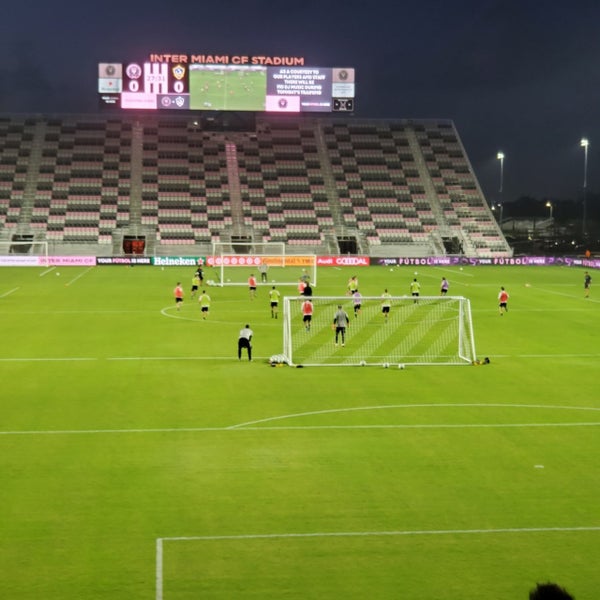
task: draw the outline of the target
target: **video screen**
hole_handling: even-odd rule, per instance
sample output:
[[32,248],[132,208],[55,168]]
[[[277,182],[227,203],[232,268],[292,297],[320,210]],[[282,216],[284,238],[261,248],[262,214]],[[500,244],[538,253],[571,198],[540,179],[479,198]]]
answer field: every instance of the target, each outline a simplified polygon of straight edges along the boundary
[[266,78],[267,67],[258,66],[218,65],[189,65],[189,78],[190,110],[249,111],[265,112]]
[[118,104],[121,109],[150,110],[238,111],[299,113],[304,112],[354,111],[355,73],[353,68],[333,68],[294,66],[268,66],[252,64],[187,64],[182,59],[182,64],[152,62],[136,63],[100,63],[98,71],[98,90],[101,106],[112,107]]

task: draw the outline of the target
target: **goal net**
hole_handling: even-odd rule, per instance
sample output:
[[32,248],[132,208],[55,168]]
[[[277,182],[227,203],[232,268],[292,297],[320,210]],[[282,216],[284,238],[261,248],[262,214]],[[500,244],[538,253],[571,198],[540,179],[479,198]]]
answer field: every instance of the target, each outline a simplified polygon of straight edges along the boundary
[[316,255],[292,255],[286,253],[285,244],[272,242],[242,244],[238,243],[222,243],[214,242],[213,247],[213,255],[207,259],[208,266],[213,268],[204,276],[208,281],[212,281],[215,285],[224,286],[248,285],[248,280],[251,275],[255,277],[258,285],[298,285],[300,279],[307,280],[315,287],[317,283],[317,260]]
[[0,241],[0,256],[10,255],[14,254],[36,256],[40,257],[42,265],[48,265],[48,241],[32,241]]
[[[386,314],[383,310],[383,297],[361,297],[360,310],[355,310],[355,303],[352,297],[312,296],[313,314],[309,329],[303,319],[302,304],[306,298],[285,296],[283,303],[283,353],[287,363],[306,366],[361,366],[448,365],[471,364],[476,357],[470,302],[467,298],[455,296],[422,296],[416,299],[411,296],[393,296],[386,299],[390,309]],[[336,345],[334,319],[339,305],[348,314],[349,320],[343,341],[339,330]]]

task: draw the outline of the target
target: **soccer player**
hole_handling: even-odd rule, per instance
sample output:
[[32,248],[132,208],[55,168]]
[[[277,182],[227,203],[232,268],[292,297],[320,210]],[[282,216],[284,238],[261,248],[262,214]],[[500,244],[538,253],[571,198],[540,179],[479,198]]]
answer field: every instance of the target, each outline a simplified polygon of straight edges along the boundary
[[278,308],[280,296],[280,292],[276,288],[274,285],[269,292],[271,315],[272,318],[278,318]]
[[311,286],[309,281],[307,281],[302,292],[302,295],[306,297],[312,297],[313,293],[313,290]]
[[391,307],[391,295],[386,287],[382,296],[382,313],[384,317],[385,322],[387,323]]
[[445,277],[442,277],[440,293],[442,295],[446,295],[448,291],[449,287],[449,283]]
[[508,312],[507,303],[509,298],[509,294],[508,294],[503,286],[498,295],[499,309],[500,317],[506,312]]
[[253,300],[256,294],[257,282],[255,277],[252,273],[248,279],[248,282],[250,299]]
[[302,304],[301,308],[303,316],[303,322],[305,326],[305,331],[310,332],[312,317],[314,309],[312,302],[308,297]]
[[200,287],[203,283],[204,279],[203,274],[203,270],[201,266],[198,266],[198,267],[195,274],[198,278]]
[[342,347],[345,346],[345,337],[346,329],[349,325],[349,318],[347,313],[343,310],[342,305],[338,305],[338,309],[334,316],[333,321],[332,327],[335,331],[335,346],[338,347],[338,340],[341,336],[341,343]]
[[207,317],[209,312],[211,300],[210,296],[203,290],[199,298],[199,302],[201,310],[202,318],[205,320]]
[[177,282],[176,286],[174,289],[173,293],[175,298],[176,306],[177,311],[180,311],[181,306],[183,302],[184,296],[184,292],[180,282]]
[[418,298],[420,294],[420,285],[417,279],[418,278],[414,278],[410,285],[410,288],[411,294],[414,299],[414,303],[418,303]]
[[310,280],[310,276],[307,271],[305,267],[303,270],[302,268],[302,273],[300,278],[303,282],[308,283]]
[[192,279],[191,296],[192,300],[195,296],[197,291],[198,291],[200,283],[200,278],[199,278],[197,273],[195,273]]
[[240,331],[238,339],[238,359],[241,360],[242,353],[242,349],[245,348],[248,354],[248,360],[251,361],[252,359],[252,348],[251,341],[253,336],[253,332],[248,323],[244,328]]
[[263,283],[267,283],[267,275],[269,267],[264,261],[262,261],[258,268],[259,271],[261,276],[261,282]]
[[362,300],[362,296],[358,290],[356,290],[353,295],[353,309],[355,318],[357,318],[361,311]]
[[349,280],[347,285],[348,291],[348,295],[353,296],[354,292],[358,291],[358,280],[357,276],[352,276]]
[[589,271],[585,271],[584,276],[584,295],[586,298],[590,296],[590,290],[592,279],[588,272]]
[[304,291],[307,285],[307,282],[301,278],[300,278],[298,282],[298,292],[300,295],[304,295]]

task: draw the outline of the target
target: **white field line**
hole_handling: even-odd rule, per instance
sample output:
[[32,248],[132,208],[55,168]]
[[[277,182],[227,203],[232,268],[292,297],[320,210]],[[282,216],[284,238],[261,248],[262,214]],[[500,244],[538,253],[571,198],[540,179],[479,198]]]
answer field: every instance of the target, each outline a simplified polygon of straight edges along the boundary
[[221,535],[205,536],[179,536],[158,538],[157,541],[210,541],[233,540],[272,539],[312,538],[333,537],[366,537],[389,536],[393,537],[406,536],[447,535],[468,535],[514,533],[576,532],[595,531],[600,531],[600,526],[573,526],[571,527],[539,527],[517,528],[493,528],[425,530],[372,531],[362,532],[319,532],[297,533],[262,534]]
[[19,290],[21,288],[17,287],[9,291],[4,293],[5,294],[0,295],[0,298],[2,298],[6,297],[15,292]]
[[600,412],[600,408],[592,407],[582,407],[506,404],[413,404],[411,405],[387,405],[363,407],[355,407],[315,411],[277,416],[225,427],[170,428],[124,429],[45,430],[0,431],[0,436],[37,435],[62,435],[156,433],[222,432],[228,431],[287,430],[318,430],[345,429],[349,430],[382,429],[457,429],[490,428],[590,427],[600,426],[600,422],[566,422],[544,423],[514,423],[492,424],[488,423],[446,424],[411,424],[361,425],[269,426],[255,426],[266,423],[299,417],[361,411],[384,410],[406,408],[514,408],[587,411]]
[[376,531],[354,532],[319,532],[297,533],[253,534],[229,535],[165,537],[156,539],[156,557],[155,561],[156,569],[156,577],[155,600],[164,600],[164,542],[177,542],[198,541],[202,542],[221,541],[281,540],[286,540],[314,538],[384,537],[450,536],[520,534],[600,532],[600,526],[573,526],[571,527],[540,527],[473,529]]
[[0,362],[73,362],[96,361],[100,359],[93,357],[41,357],[37,358],[27,357],[22,358],[16,357],[10,358],[0,358]]
[[155,585],[156,595],[156,600],[163,600],[163,539],[159,538],[156,541],[156,581]]
[[[105,359],[108,361],[179,361],[177,360],[185,361],[189,360],[202,361],[232,361],[239,362],[237,357],[233,357],[229,356],[225,357],[196,357],[193,356],[189,357],[109,357]],[[266,360],[266,357],[256,357],[256,361]]]
[[[600,407],[581,407],[516,404],[502,404],[464,403],[452,404],[447,403],[443,404],[417,404],[395,405],[383,405],[329,409],[276,416],[258,420],[246,422],[228,427],[228,429],[244,428],[264,423],[294,418],[327,414],[381,410],[413,408],[512,408],[539,409],[568,410],[600,411]],[[397,427],[410,427],[405,425],[401,425]],[[443,428],[446,425],[438,425]]]
[[312,426],[297,426],[233,427],[165,428],[143,429],[111,429],[89,430],[34,430],[12,431],[0,431],[0,436],[28,436],[116,434],[187,433],[245,431],[266,431],[349,430],[395,430],[442,429],[513,428],[541,428],[564,427],[600,427],[600,422],[582,422],[564,423],[558,422],[556,423],[524,423],[502,424],[435,424],[393,425],[346,425]]
[[600,300],[595,299],[590,297],[586,298],[583,293],[583,288],[581,288],[581,293],[577,294],[569,294],[545,288],[532,287],[531,289],[542,292],[544,294],[550,294],[569,298],[578,299],[582,300],[588,303],[599,303]]
[[[0,357],[0,362],[11,362],[16,361],[20,362],[59,361],[91,361],[95,360],[118,361],[186,361],[190,360],[201,361],[218,361],[239,362],[236,356],[134,356],[130,357]],[[489,354],[488,356],[493,359],[547,359],[551,360],[556,359],[582,358],[596,359],[600,358],[600,353],[574,353],[570,354],[525,354],[521,355],[501,354]],[[267,356],[256,356],[253,360],[255,364],[267,359]],[[409,362],[407,367],[418,366],[423,366],[419,364],[411,365]],[[466,363],[463,365],[454,365],[457,366],[470,366]],[[342,365],[328,365],[329,367]],[[239,325],[236,321],[236,326]]]
[[78,280],[85,275],[90,271],[95,268],[95,266],[91,266],[89,267],[74,278],[65,284],[65,286],[69,286],[76,282]]
[[39,274],[39,277],[42,277],[50,273],[57,268],[54,266],[52,266],[43,271]]

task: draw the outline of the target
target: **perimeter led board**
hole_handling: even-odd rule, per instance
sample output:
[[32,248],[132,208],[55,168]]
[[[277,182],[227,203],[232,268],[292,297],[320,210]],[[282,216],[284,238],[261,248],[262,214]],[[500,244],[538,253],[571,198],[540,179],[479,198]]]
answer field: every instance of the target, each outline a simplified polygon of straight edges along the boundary
[[273,66],[264,60],[256,64],[247,57],[243,57],[249,64],[211,64],[190,62],[187,55],[167,55],[180,60],[175,62],[160,62],[100,63],[98,71],[98,90],[101,106],[138,110],[244,111],[265,112],[319,112],[354,111],[355,73],[353,68],[338,68],[308,67],[301,65],[281,65]]

